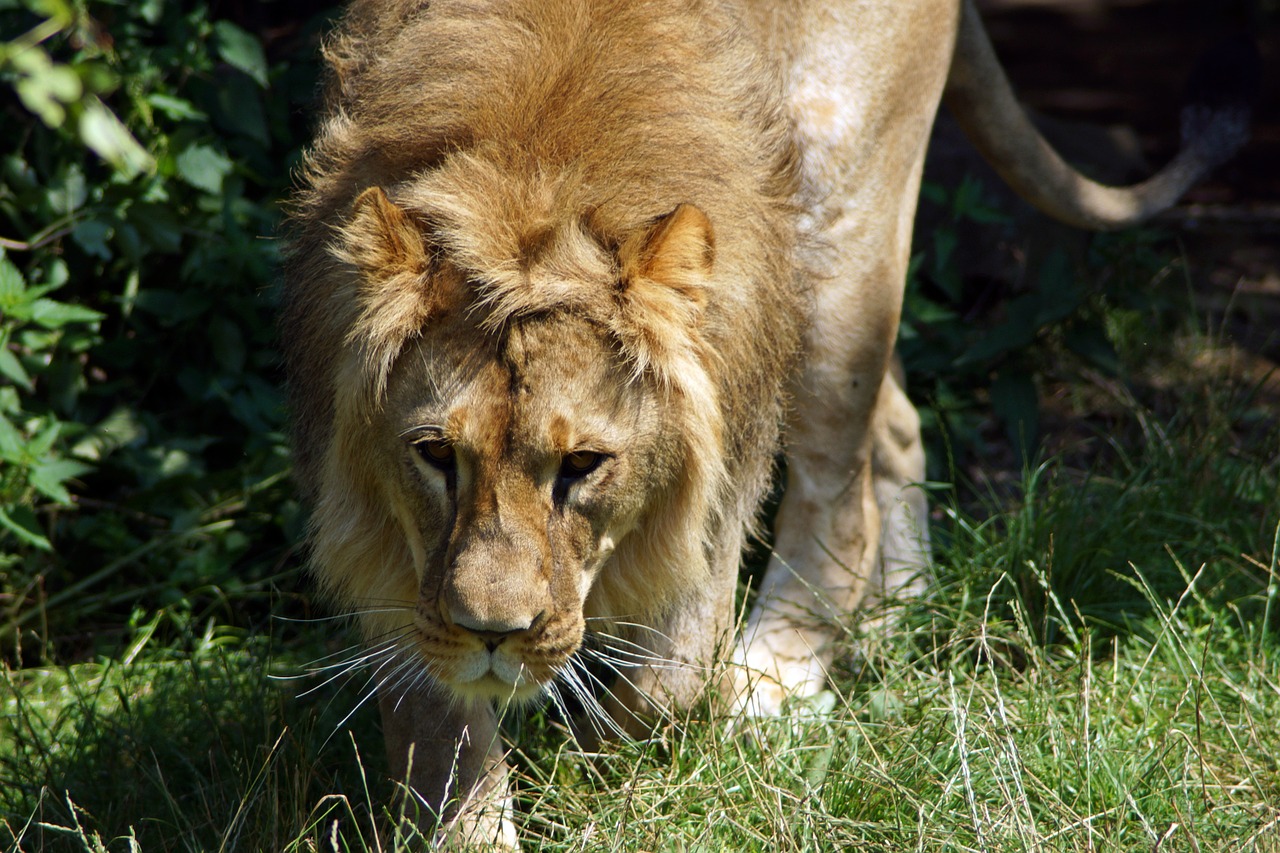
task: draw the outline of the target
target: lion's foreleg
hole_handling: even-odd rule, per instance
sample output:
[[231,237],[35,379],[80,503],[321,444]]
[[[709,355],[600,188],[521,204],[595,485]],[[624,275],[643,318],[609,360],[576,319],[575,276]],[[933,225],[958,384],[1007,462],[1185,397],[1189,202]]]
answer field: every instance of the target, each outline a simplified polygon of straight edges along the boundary
[[486,848],[518,849],[507,778],[509,773],[495,713],[488,703],[459,703],[429,685],[406,690],[388,687],[379,691],[379,701],[392,778],[406,784],[403,815],[434,843],[476,845]]
[[[920,471],[916,421],[903,415],[908,404],[896,385],[884,385],[898,323],[926,142],[951,61],[948,48],[960,5],[953,0],[915,0],[896,3],[795,3],[793,20],[777,30],[789,49],[788,99],[795,126],[807,203],[801,228],[812,238],[804,252],[813,296],[803,372],[796,385],[787,441],[788,483],[776,523],[775,552],[736,656],[739,709],[774,714],[788,695],[811,695],[822,688],[841,622],[882,579],[885,586],[900,585],[912,544],[902,536],[908,511],[923,515],[922,495],[900,502],[906,481]],[[887,506],[889,574],[880,577],[881,502]],[[877,407],[887,403],[889,417],[877,420]]]
[[[859,435],[850,429],[854,408],[844,423],[812,414],[793,430],[786,495],[776,520],[778,541],[736,659],[746,666],[737,673],[740,708],[753,714],[777,713],[785,696],[809,696],[821,690],[831,658],[831,646],[851,610],[908,598],[923,590],[928,556],[927,503],[921,484],[925,475],[918,416],[893,375],[885,376],[870,419]],[[816,431],[829,429],[842,438],[834,441]]]
[[[823,688],[840,617],[859,605],[877,568],[880,518],[873,483],[868,418],[849,417],[860,410],[858,404],[833,407],[811,398],[790,434],[786,494],[775,521],[775,547],[737,654],[739,706],[748,713],[777,714],[787,696],[810,696]],[[871,411],[868,401],[862,411]]]
[[[741,710],[761,714],[778,713],[786,696],[810,696],[822,690],[843,620],[881,583],[881,506],[877,499],[877,479],[885,480],[879,492],[898,491],[898,477],[886,479],[874,462],[889,446],[890,425],[918,431],[918,425],[892,408],[880,413],[885,403],[910,406],[895,385],[885,386],[898,319],[906,254],[899,248],[907,243],[890,222],[874,221],[867,228],[864,214],[855,207],[839,216],[823,236],[842,250],[826,259],[829,273],[816,285],[803,372],[796,383],[786,445],[788,471],[785,495],[776,518],[774,552],[736,655],[737,704]],[[895,494],[888,513],[890,520],[900,520]]]
[[[633,736],[647,735],[656,717],[693,706],[704,697],[717,699],[719,668],[717,664],[727,658],[734,626],[734,602],[746,519],[731,516],[721,520],[721,529],[709,537],[714,544],[709,550],[709,573],[698,583],[693,585],[649,624],[622,627],[618,659],[632,663],[617,668],[617,676],[604,703],[605,708],[624,731]],[[708,697],[709,685],[714,692]]]

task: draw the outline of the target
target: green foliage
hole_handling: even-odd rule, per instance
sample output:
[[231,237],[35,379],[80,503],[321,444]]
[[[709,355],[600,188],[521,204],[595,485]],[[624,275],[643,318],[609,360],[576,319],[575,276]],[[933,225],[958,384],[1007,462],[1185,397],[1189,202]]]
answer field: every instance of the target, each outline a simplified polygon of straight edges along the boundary
[[1036,253],[1021,247],[1013,286],[1004,278],[965,275],[958,257],[965,248],[996,258],[1018,239],[1011,217],[998,207],[978,180],[968,175],[954,189],[926,183],[922,190],[921,211],[938,220],[932,229],[919,229],[905,297],[898,349],[906,367],[913,398],[925,401],[921,411],[927,435],[948,437],[949,444],[930,447],[931,477],[945,480],[947,459],[955,452],[982,449],[981,422],[990,411],[1000,423],[1018,461],[1035,460],[1040,437],[1038,376],[1066,354],[1110,376],[1120,369],[1116,348],[1126,342],[1112,323],[1118,312],[1126,312],[1144,327],[1174,312],[1166,283],[1159,280],[1158,271],[1169,265],[1170,250],[1158,233],[1135,231],[1114,235],[1075,236],[1078,245],[1056,245]]
[[[33,1],[23,6],[0,2],[0,80],[18,96],[4,107],[9,126],[0,157],[0,376],[0,624],[0,650],[22,657],[41,654],[49,637],[92,636],[92,628],[119,625],[133,607],[183,602],[194,611],[219,606],[231,592],[267,590],[298,531],[299,512],[283,482],[287,472],[272,301],[279,209],[315,86],[315,38],[325,17],[306,18],[280,4],[264,4],[252,21],[212,20],[206,3]],[[263,45],[261,30],[277,35],[272,51]]]
[[52,451],[64,426],[56,417],[34,417],[17,427],[5,415],[18,411],[18,389],[33,391],[31,373],[6,345],[13,339],[36,344],[59,336],[71,351],[83,351],[91,341],[82,326],[96,324],[103,315],[89,309],[59,302],[44,296],[56,286],[28,287],[14,265],[0,255],[0,343],[0,372],[13,383],[0,400],[0,460],[6,464],[0,477],[0,526],[27,546],[49,552],[52,546],[39,528],[29,505],[34,494],[64,507],[72,503],[65,482],[89,470],[89,466],[74,459],[62,458]]
[[63,0],[29,0],[25,4],[33,11],[47,17],[24,34],[0,46],[0,68],[11,73],[14,90],[25,107],[54,129],[70,124],[82,142],[122,173],[130,176],[155,169],[154,161],[116,116],[98,97],[115,88],[119,80],[108,65],[93,61],[83,61],[67,64],[53,59],[43,45],[45,41],[61,34],[72,33],[81,38],[94,25],[83,6],[70,4]]

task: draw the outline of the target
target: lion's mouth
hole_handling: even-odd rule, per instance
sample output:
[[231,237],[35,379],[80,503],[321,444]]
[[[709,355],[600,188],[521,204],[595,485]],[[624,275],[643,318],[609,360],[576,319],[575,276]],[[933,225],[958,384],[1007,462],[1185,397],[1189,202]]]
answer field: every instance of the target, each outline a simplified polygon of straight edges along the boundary
[[454,665],[449,673],[440,673],[442,681],[460,696],[473,699],[485,699],[501,702],[523,702],[537,698],[543,691],[546,679],[538,679],[531,668],[514,656],[499,648],[492,651],[476,650],[466,655]]
[[539,699],[555,681],[581,644],[582,634],[570,623],[562,630],[557,629],[558,623],[538,626],[534,629],[502,635],[466,630],[437,619],[424,618],[416,621],[416,652],[421,663],[436,684],[465,701],[491,701],[499,703],[522,703]]

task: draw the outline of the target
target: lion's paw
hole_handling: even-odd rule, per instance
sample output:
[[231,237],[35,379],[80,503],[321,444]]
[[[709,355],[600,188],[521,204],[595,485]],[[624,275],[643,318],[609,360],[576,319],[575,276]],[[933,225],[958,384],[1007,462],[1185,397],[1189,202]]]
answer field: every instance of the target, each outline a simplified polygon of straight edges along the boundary
[[783,655],[758,639],[749,645],[740,645],[735,653],[728,679],[731,711],[738,716],[762,717],[781,716],[790,701],[809,699],[823,693],[826,682],[825,670],[818,658],[806,649],[799,654]]
[[487,810],[459,817],[443,835],[437,838],[434,847],[445,850],[485,850],[519,852],[521,848],[515,824],[510,818],[507,810]]

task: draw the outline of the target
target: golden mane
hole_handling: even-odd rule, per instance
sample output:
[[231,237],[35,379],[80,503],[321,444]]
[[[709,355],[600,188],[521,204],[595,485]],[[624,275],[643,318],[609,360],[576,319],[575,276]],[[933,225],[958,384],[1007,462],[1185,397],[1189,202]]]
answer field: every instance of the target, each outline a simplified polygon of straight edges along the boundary
[[[390,526],[385,497],[361,471],[377,465],[349,434],[374,417],[399,354],[446,304],[465,307],[494,335],[525,317],[563,311],[606,328],[638,380],[654,382],[670,398],[688,462],[684,482],[643,536],[631,536],[614,558],[619,567],[592,595],[593,610],[623,612],[679,580],[635,577],[625,566],[660,563],[674,573],[706,565],[705,523],[727,501],[753,505],[769,476],[754,447],[773,445],[781,412],[781,388],[759,424],[727,427],[723,417],[741,383],[755,381],[734,365],[759,365],[762,346],[771,360],[787,361],[797,344],[792,275],[794,152],[786,118],[758,107],[776,103],[777,80],[733,28],[706,25],[709,11],[687,3],[683,20],[659,25],[630,2],[494,2],[441,3],[409,16],[421,3],[356,4],[325,51],[332,68],[325,122],[303,168],[290,237],[284,335],[289,357],[298,477],[316,500],[315,561],[322,580],[384,547],[360,542]],[[744,310],[763,338],[746,342],[727,331],[743,326]],[[359,599],[350,577],[333,576],[325,582]],[[704,69],[704,55],[718,56],[711,77],[680,69]]]

